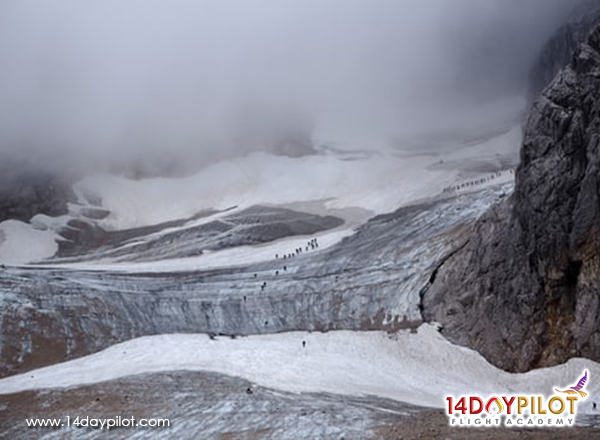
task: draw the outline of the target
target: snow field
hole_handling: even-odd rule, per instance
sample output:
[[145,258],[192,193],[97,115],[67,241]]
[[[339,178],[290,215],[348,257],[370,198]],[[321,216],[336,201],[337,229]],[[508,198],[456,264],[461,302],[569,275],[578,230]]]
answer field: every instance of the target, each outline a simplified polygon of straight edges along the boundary
[[[586,368],[589,378],[586,390],[591,396],[600,392],[600,364],[582,359],[574,359],[563,365],[522,374],[510,374],[493,367],[474,351],[450,344],[432,325],[422,325],[416,334],[406,331],[393,335],[382,332],[362,332],[340,331],[325,333],[310,333],[300,332],[232,338],[220,337],[213,340],[206,335],[183,334],[148,336],[118,344],[98,353],[0,380],[0,395],[35,389],[73,387],[141,374],[183,370],[192,371],[208,371],[244,378],[262,386],[289,392],[323,392],[346,395],[377,396],[417,405],[442,408],[445,403],[445,395],[482,395],[534,393],[552,395],[554,387],[568,388],[578,381]],[[591,397],[578,403],[579,413],[591,412]]]

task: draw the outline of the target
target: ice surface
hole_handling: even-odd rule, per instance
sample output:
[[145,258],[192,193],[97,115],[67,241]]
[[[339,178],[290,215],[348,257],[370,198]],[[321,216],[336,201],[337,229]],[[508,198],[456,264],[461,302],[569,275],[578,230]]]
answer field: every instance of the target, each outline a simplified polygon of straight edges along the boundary
[[[96,260],[88,262],[80,262],[61,264],[56,267],[84,270],[95,270],[119,272],[185,272],[203,270],[209,270],[227,267],[245,266],[249,264],[272,261],[276,254],[283,255],[289,253],[294,253],[294,249],[305,246],[307,241],[305,236],[296,236],[271,242],[263,245],[241,246],[223,250],[211,252],[206,251],[204,254],[192,257],[166,259],[147,262],[114,262],[110,260]],[[324,250],[339,242],[345,237],[352,235],[354,229],[342,227],[334,230],[314,235],[319,240],[319,251]],[[53,267],[53,264],[45,264],[40,267]],[[313,254],[318,251],[312,250]]]
[[[336,153],[293,158],[258,153],[215,164],[190,177],[168,179],[162,178],[136,181],[114,176],[98,176],[87,178],[76,185],[75,190],[84,204],[83,194],[95,194],[109,214],[105,219],[96,219],[95,224],[110,230],[121,230],[152,225],[168,221],[189,219],[202,212],[239,210],[261,204],[281,205],[308,202],[322,202],[324,216],[328,211],[352,208],[363,210],[373,215],[389,212],[401,207],[440,195],[445,188],[477,176],[485,176],[485,172],[470,172],[466,177],[460,168],[472,160],[494,162],[507,155],[515,156],[520,142],[520,128],[514,128],[500,135],[482,140],[475,144],[441,151],[435,154],[402,156],[392,149],[381,148],[364,155],[349,155],[341,150]],[[51,241],[58,231],[85,207],[71,206],[70,215],[55,218],[39,215],[31,220],[32,228],[23,223],[7,223],[0,229],[6,237],[0,245],[0,257],[8,264],[23,264],[54,256],[58,246]],[[244,248],[182,261],[167,262],[165,266],[189,269],[220,267],[228,260],[232,266],[247,262],[264,261],[263,254],[272,253],[273,249],[266,246],[255,251]],[[218,212],[208,216],[187,221],[179,230],[214,220],[226,213]],[[347,228],[322,237],[325,242],[331,237],[342,238],[352,232]],[[505,183],[506,179],[491,184]]]
[[[265,304],[282,302],[280,290],[294,300],[312,298],[303,290],[309,284],[321,298],[336,292],[342,308],[367,309],[365,304],[349,304],[354,300],[377,304],[373,296],[386,296],[384,312],[418,319],[418,293],[427,280],[431,266],[446,252],[452,237],[444,237],[450,227],[473,220],[509,186],[514,176],[508,170],[495,180],[454,193],[443,193],[444,188],[489,175],[489,167],[504,166],[503,157],[514,157],[521,140],[519,127],[501,135],[430,155],[401,156],[396,149],[383,149],[363,154],[323,149],[322,154],[294,159],[263,154],[254,154],[214,165],[191,177],[135,181],[113,176],[98,176],[79,182],[76,193],[95,193],[110,214],[96,224],[115,231],[175,220],[191,219],[183,224],[135,238],[139,242],[185,230],[256,205],[316,204],[328,215],[334,210],[357,208],[374,216],[423,201],[415,214],[394,213],[362,226],[349,222],[340,227],[317,233],[320,248],[295,259],[285,276],[274,277],[274,254],[286,254],[306,244],[307,236],[289,237],[258,245],[230,248],[185,258],[169,258],[143,262],[100,259],[59,265],[69,279],[83,278],[78,289],[98,287],[85,281],[98,278],[109,291],[119,287],[96,271],[169,274],[256,265],[249,272],[239,269],[230,280],[225,273],[210,275],[223,284],[210,284],[209,274],[181,290],[194,301],[246,299],[246,288],[257,283],[252,274],[268,277],[273,296],[265,297]],[[184,370],[214,372],[243,378],[270,388],[290,392],[322,392],[358,396],[375,396],[423,406],[442,407],[446,394],[534,393],[549,394],[554,387],[574,384],[585,367],[593,378],[600,370],[596,363],[575,359],[562,366],[515,375],[498,370],[473,351],[450,344],[431,325],[422,325],[416,334],[406,330],[392,335],[384,332],[333,331],[328,333],[284,333],[212,339],[202,334],[171,334],[148,336],[121,343],[91,355],[0,380],[0,394],[43,388],[70,387],[140,374]],[[13,264],[49,258],[56,252],[55,232],[66,220],[37,216],[31,225],[19,222],[0,223],[0,256],[11,255]],[[118,274],[128,292],[145,292],[144,279],[130,274]],[[592,393],[600,387],[591,379],[588,391]],[[192,219],[197,213],[213,211],[205,217]],[[481,190],[483,195],[464,193]],[[150,278],[158,286],[160,278]],[[200,332],[194,319],[194,332]],[[315,313],[313,302],[308,310]]]

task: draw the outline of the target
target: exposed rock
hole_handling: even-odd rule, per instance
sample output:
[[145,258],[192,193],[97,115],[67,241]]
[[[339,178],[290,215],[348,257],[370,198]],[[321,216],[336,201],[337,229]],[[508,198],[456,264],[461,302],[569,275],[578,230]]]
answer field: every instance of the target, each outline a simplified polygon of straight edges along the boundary
[[589,0],[578,6],[566,24],[562,26],[545,45],[535,65],[530,74],[529,85],[529,92],[532,99],[537,98],[543,89],[554,79],[558,72],[570,64],[578,46],[583,42],[593,27],[600,19],[600,2],[597,0]]
[[475,225],[469,239],[437,269],[430,287],[422,294],[424,319],[441,323],[445,335],[454,341],[477,349],[492,363],[507,370],[520,371],[562,363],[574,355],[600,361],[600,205],[599,199],[600,185],[600,26],[577,51],[572,65],[561,71],[535,104],[527,123],[520,165],[517,171],[515,193],[511,199],[492,209]]
[[45,171],[9,162],[2,162],[0,158],[0,221],[11,219],[27,221],[37,214],[44,214],[52,216],[62,215],[68,212],[67,202],[74,201],[75,197],[68,179],[61,177],[55,173]]

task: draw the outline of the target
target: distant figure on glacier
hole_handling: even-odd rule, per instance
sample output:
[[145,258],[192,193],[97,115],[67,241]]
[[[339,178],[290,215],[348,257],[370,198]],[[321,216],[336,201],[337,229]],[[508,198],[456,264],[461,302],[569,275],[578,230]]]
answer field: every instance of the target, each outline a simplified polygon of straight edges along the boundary
[[303,348],[307,347],[306,346],[306,342],[307,341],[303,340],[302,343]]
[[3,270],[7,269],[5,268],[7,267],[3,264],[0,264],[0,268]]

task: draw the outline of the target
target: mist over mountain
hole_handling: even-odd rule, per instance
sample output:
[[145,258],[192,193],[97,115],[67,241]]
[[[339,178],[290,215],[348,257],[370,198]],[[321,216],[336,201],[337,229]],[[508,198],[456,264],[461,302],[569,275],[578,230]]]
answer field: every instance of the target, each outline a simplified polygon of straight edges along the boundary
[[463,108],[522,92],[527,71],[545,40],[576,3],[571,0],[484,1],[463,0],[347,2],[339,0],[177,1],[167,3],[154,0],[84,2],[65,0],[47,2],[15,0],[2,2],[0,11],[0,152],[40,159],[46,165],[69,157],[71,163],[120,168],[141,158],[161,162],[166,169],[170,161],[199,164],[254,150],[274,150],[291,137],[305,144],[315,128],[350,127],[357,133],[384,133],[395,136],[424,131],[446,116],[437,108]]

